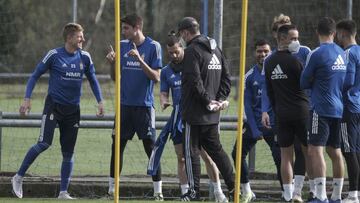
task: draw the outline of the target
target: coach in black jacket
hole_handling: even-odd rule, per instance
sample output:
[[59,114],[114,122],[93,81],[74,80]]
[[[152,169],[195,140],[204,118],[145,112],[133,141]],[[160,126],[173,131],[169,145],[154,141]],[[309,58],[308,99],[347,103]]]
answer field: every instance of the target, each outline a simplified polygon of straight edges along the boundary
[[[219,139],[219,122],[220,112],[226,105],[226,100],[230,92],[230,77],[228,68],[221,50],[217,46],[215,40],[200,35],[198,22],[193,17],[185,17],[178,23],[178,31],[180,35],[186,42],[187,46],[182,64],[182,95],[181,100],[182,116],[185,128],[184,133],[184,147],[187,173],[190,187],[189,192],[182,197],[182,201],[191,201],[199,198],[200,168],[200,162],[199,155],[200,147],[203,147],[217,165],[230,191],[234,189],[234,177],[233,168],[227,155],[223,149]],[[217,202],[228,202],[225,198]]]

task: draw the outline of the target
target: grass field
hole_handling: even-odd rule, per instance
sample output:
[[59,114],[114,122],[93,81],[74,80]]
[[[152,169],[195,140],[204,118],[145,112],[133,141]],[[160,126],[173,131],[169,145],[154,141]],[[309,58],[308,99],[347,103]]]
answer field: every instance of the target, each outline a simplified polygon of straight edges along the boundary
[[[74,176],[93,175],[108,176],[111,142],[111,130],[101,129],[80,129],[75,152]],[[11,171],[15,172],[18,168],[27,150],[38,140],[39,129],[35,128],[2,128],[1,171]],[[58,131],[56,131],[52,147],[45,152],[41,154],[28,171],[29,174],[56,176],[59,174],[61,158]],[[129,142],[125,152],[123,175],[138,174],[145,174],[147,159],[143,150],[142,142],[135,138],[132,142]],[[25,84],[13,84],[9,85],[3,84],[0,93],[0,110],[8,112],[17,112],[22,100],[25,87]],[[256,147],[256,171],[262,172],[275,173],[275,168],[271,156],[270,151],[264,141],[259,141]],[[176,174],[176,158],[171,140],[169,141],[163,153],[162,170],[164,174]],[[88,84],[84,82],[81,104],[81,108],[82,114],[94,114],[96,110],[96,103]],[[42,112],[44,98],[47,90],[47,84],[40,83],[35,87],[32,102],[32,112]],[[114,113],[114,85],[110,82],[101,84],[106,103],[106,113]],[[230,155],[237,132],[231,131],[222,131],[221,136],[222,144],[226,152]],[[237,115],[237,102],[233,100],[231,95],[230,100],[230,108],[224,111],[222,115]],[[157,115],[169,115],[171,110],[169,109],[163,112],[159,109],[158,88],[156,84],[155,93],[155,106]],[[331,175],[331,168],[329,168],[328,175]],[[202,167],[204,174],[205,172],[204,167]],[[231,94],[234,94],[234,89]]]
[[[61,201],[56,199],[51,199],[43,198],[45,199],[31,198],[18,199],[12,198],[0,198],[0,202],[5,203],[19,203],[23,202],[30,203],[45,203],[64,202],[72,202],[76,203],[80,202],[99,203],[110,203],[115,201],[113,200],[100,200],[82,199]],[[124,203],[146,203],[155,202],[152,200],[145,201],[143,200],[119,200],[119,202]],[[167,201],[167,200],[163,202],[170,203],[178,203],[181,201]],[[255,202],[260,203],[265,202],[265,201],[257,201]],[[266,202],[267,203],[271,203],[270,201],[266,201]]]

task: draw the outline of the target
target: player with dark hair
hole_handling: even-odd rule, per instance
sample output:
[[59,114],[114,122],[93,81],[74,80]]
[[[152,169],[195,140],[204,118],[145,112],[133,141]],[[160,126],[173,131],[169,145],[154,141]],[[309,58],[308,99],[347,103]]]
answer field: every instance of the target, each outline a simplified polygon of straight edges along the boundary
[[[303,202],[302,197],[302,190],[305,178],[305,174],[307,171],[309,178],[310,194],[309,196],[310,200],[313,195],[314,191],[314,187],[313,180],[311,176],[311,171],[309,171],[309,168],[306,168],[305,159],[302,151],[300,142],[297,139],[294,144],[295,153],[294,170],[294,181],[293,201],[298,202]],[[295,32],[292,38],[291,42],[288,46],[288,50],[302,63],[303,67],[305,66],[306,58],[311,51],[309,47],[301,45],[299,41],[299,32]],[[265,85],[262,89],[262,112],[263,110],[262,118],[262,122],[265,127],[270,128],[270,119],[268,113],[272,109],[267,95],[267,93]],[[275,16],[271,27],[273,39],[277,39],[277,29],[283,25],[290,25],[291,23],[290,17],[283,14],[278,15],[280,16]],[[310,96],[310,91],[306,90],[308,96]],[[272,53],[276,53],[276,49],[274,49]]]
[[290,53],[289,48],[289,44],[293,41],[292,38],[297,35],[297,29],[295,25],[283,25],[278,30],[277,38],[278,48],[275,52],[265,59],[264,63],[265,79],[267,91],[270,103],[274,110],[276,117],[278,141],[281,151],[281,173],[284,191],[283,197],[287,202],[292,201],[293,195],[293,187],[292,183],[293,169],[292,165],[293,159],[295,136],[301,143],[303,152],[306,160],[307,131],[308,113],[309,105],[306,93],[300,89],[300,78],[303,67],[297,58]]
[[[234,186],[234,177],[233,168],[229,158],[221,145],[219,138],[219,130],[220,110],[226,107],[228,103],[226,100],[230,92],[230,77],[225,58],[221,50],[217,46],[215,40],[200,35],[199,26],[198,22],[192,17],[185,17],[178,23],[178,33],[187,44],[185,51],[182,68],[182,75],[181,110],[185,128],[183,132],[185,160],[188,179],[190,186],[189,192],[182,196],[181,201],[192,201],[200,199],[200,163],[199,154],[202,146],[216,164],[220,172],[224,179],[229,191],[233,192]],[[221,202],[227,202],[226,198]]]
[[[258,40],[255,44],[255,53],[256,63],[245,75],[245,84],[244,101],[246,120],[244,124],[241,163],[241,202],[245,203],[249,202],[255,198],[255,196],[251,189],[250,185],[248,167],[246,162],[246,158],[249,152],[258,141],[264,139],[268,145],[272,153],[273,159],[277,169],[277,175],[282,188],[282,184],[280,170],[280,164],[281,160],[280,155],[280,149],[275,140],[274,125],[274,115],[272,111],[269,112],[272,128],[270,129],[264,127],[261,122],[262,117],[261,102],[261,98],[263,83],[265,82],[264,75],[260,73],[262,72],[264,59],[272,52],[269,43],[265,40]],[[236,142],[232,152],[232,156],[235,163],[236,157]]]
[[343,160],[340,148],[340,119],[342,118],[343,110],[342,94],[344,81],[346,73],[346,59],[345,52],[337,45],[333,41],[335,36],[336,26],[335,20],[325,17],[319,20],[317,27],[317,34],[320,42],[320,46],[311,52],[308,57],[305,68],[302,74],[300,84],[302,89],[311,89],[311,98],[312,112],[310,116],[310,123],[308,143],[308,152],[315,184],[315,198],[312,202],[328,202],[326,191],[326,164],[324,159],[323,150],[325,146],[333,165],[333,190],[330,202],[341,202],[341,193],[343,184],[344,170]]
[[24,100],[19,110],[20,114],[24,116],[30,111],[31,106],[30,101],[31,95],[37,81],[41,75],[48,71],[50,74],[48,91],[43,112],[41,125],[40,136],[37,143],[30,148],[25,157],[17,173],[12,179],[12,186],[14,194],[19,198],[23,197],[22,183],[25,173],[38,156],[52,145],[55,127],[59,125],[60,135],[60,142],[63,159],[61,167],[61,177],[59,199],[73,199],[67,191],[70,182],[74,161],[73,156],[78,132],[80,117],[80,99],[83,76],[85,75],[89,81],[92,90],[98,103],[98,109],[97,116],[103,116],[104,113],[103,100],[100,87],[95,75],[95,69],[90,54],[82,49],[83,43],[85,42],[82,25],[74,23],[68,23],[63,30],[63,34],[65,45],[49,51],[38,65],[28,81]]
[[348,197],[342,200],[343,203],[359,203],[358,194],[360,180],[360,105],[360,47],[356,42],[355,38],[357,33],[357,27],[355,21],[351,20],[342,20],[336,24],[336,35],[339,43],[346,51],[346,55],[348,60],[347,69],[347,74],[345,78],[344,89],[343,93],[344,111],[341,126],[342,150],[343,155],[344,155],[347,167],[349,184],[349,190]]
[[[169,101],[169,92],[171,90],[173,111],[170,118],[161,132],[155,144],[148,166],[148,175],[155,175],[159,166],[162,153],[170,133],[174,144],[174,146],[178,161],[178,173],[182,195],[188,192],[189,187],[185,169],[185,162],[183,152],[180,106],[181,92],[181,63],[184,57],[184,49],[179,37],[176,36],[174,31],[169,34],[167,41],[167,49],[171,62],[161,70],[160,91],[160,100],[161,108],[164,109],[171,105]],[[210,181],[209,193],[212,193],[217,202],[221,202],[226,198],[221,188],[221,183],[219,177],[219,170],[204,149],[201,149],[201,156],[205,163],[206,169],[208,173]]]
[[[120,55],[121,59],[121,109],[121,113],[120,158],[120,173],[122,169],[124,152],[127,142],[132,139],[135,133],[142,140],[145,152],[149,158],[153,149],[156,135],[155,128],[155,115],[153,89],[155,82],[160,82],[160,70],[162,66],[162,53],[160,44],[156,41],[148,37],[144,36],[142,29],[143,25],[143,20],[138,14],[130,14],[121,19],[122,25],[122,33],[126,39],[121,41]],[[152,176],[155,200],[163,202],[161,174],[160,167],[156,174]],[[108,193],[113,196],[114,190],[114,177],[115,137],[113,132],[112,152],[111,155],[110,168],[109,189]],[[112,50],[107,56],[107,58],[111,64],[111,74],[113,79],[115,79],[115,54]]]

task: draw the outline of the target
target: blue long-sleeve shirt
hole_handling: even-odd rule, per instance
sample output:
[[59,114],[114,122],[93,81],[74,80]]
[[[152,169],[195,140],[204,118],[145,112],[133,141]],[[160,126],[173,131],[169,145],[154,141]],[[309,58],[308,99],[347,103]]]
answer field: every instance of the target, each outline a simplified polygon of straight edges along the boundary
[[301,77],[300,86],[303,89],[311,89],[311,100],[312,108],[318,115],[327,117],[340,118],[342,117],[343,109],[343,101],[342,94],[344,81],[346,73],[346,60],[345,53],[339,46],[334,43],[322,43],[321,45],[310,53],[307,59],[306,65]]
[[[255,65],[246,73],[245,78],[245,86],[244,99],[245,113],[247,120],[247,122],[250,127],[252,138],[256,138],[262,135],[261,129],[263,128],[261,121],[262,111],[262,104],[261,106],[262,101],[261,96],[262,98],[262,91],[263,83],[265,83],[265,77],[261,73],[262,67],[259,67],[259,65]],[[273,113],[271,110],[268,112],[270,117],[271,125],[274,125],[274,118]]]
[[360,46],[358,45],[352,45],[346,48],[346,54],[348,61],[347,68],[347,72],[344,84],[344,107],[348,110],[353,113],[360,113]]
[[[303,66],[305,67],[306,59],[311,50],[310,49],[309,47],[301,45],[299,51],[295,53],[292,53],[292,55],[296,57]],[[262,89],[262,105],[261,110],[262,108],[262,112],[267,112],[271,111],[271,106],[267,93],[266,83],[264,83]],[[306,90],[306,91],[309,97],[311,93],[309,90]],[[262,73],[263,75],[265,74],[264,69],[263,69]],[[275,50],[272,52],[274,53],[277,51]]]
[[49,70],[50,75],[48,89],[48,95],[57,103],[65,105],[79,105],[80,100],[83,75],[85,74],[90,84],[92,90],[98,102],[103,101],[101,90],[95,74],[95,69],[90,54],[87,52],[79,49],[74,53],[68,53],[64,47],[60,47],[49,51],[35,69],[27,83],[26,89],[25,98],[31,98],[31,95],[36,83],[40,76]]

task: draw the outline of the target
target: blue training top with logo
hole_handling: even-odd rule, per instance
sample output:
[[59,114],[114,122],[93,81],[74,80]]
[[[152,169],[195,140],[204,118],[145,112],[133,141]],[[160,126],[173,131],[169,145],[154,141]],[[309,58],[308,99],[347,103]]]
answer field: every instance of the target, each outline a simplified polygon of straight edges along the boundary
[[319,47],[314,50],[308,55],[306,65],[301,77],[300,83],[301,89],[311,89],[311,109],[315,111],[318,115],[328,117],[337,118],[341,118],[343,111],[342,94],[344,81],[346,73],[346,61],[345,52],[339,46],[334,43],[322,43]]
[[344,105],[350,112],[355,113],[360,113],[360,46],[358,45],[352,45],[346,48],[346,55],[348,60],[347,69],[347,73],[346,78],[344,84]]
[[[292,53],[292,55],[296,57],[305,68],[306,59],[311,50],[310,49],[309,47],[301,45],[299,51],[295,53]],[[262,112],[267,112],[271,111],[271,106],[266,90],[266,85],[264,81],[262,91],[262,108],[261,106]],[[266,75],[265,74],[264,70],[261,71],[262,75]],[[307,91],[307,93],[310,97],[310,91]],[[276,52],[276,48],[272,53],[272,54]]]
[[[154,100],[153,92],[154,82],[148,78],[142,69],[140,62],[136,59],[130,56],[128,56],[128,52],[134,48],[133,42],[126,40],[121,40],[121,75],[122,73],[121,82],[121,105],[138,106],[144,106],[149,107],[153,106]],[[162,65],[162,53],[160,44],[148,37],[146,37],[144,42],[140,45],[136,47],[140,55],[143,59],[152,69],[161,69]]]
[[169,63],[168,65],[163,68],[161,72],[160,83],[160,92],[165,92],[169,93],[170,89],[171,91],[172,98],[173,104],[173,106],[179,105],[181,96],[181,72],[176,73],[171,67]]
[[30,98],[36,82],[48,69],[50,73],[48,91],[48,95],[50,95],[54,102],[65,105],[79,105],[80,101],[82,82],[84,73],[89,81],[89,82],[93,92],[98,102],[103,101],[100,87],[95,75],[95,69],[90,54],[87,52],[79,49],[74,53],[68,53],[63,47],[50,50],[38,65],[28,81],[26,89],[25,98]]
[[[262,75],[260,70],[263,68],[258,66],[260,65],[255,65],[246,73],[245,78],[245,86],[244,99],[245,111],[247,122],[250,127],[252,137],[255,138],[263,133],[259,130],[263,128],[261,121],[262,113],[262,104],[261,106],[262,98],[261,100],[263,90],[262,89],[264,82],[265,84],[265,79],[264,75]],[[273,127],[274,123],[274,116],[272,110],[270,110],[269,113],[271,124]]]

